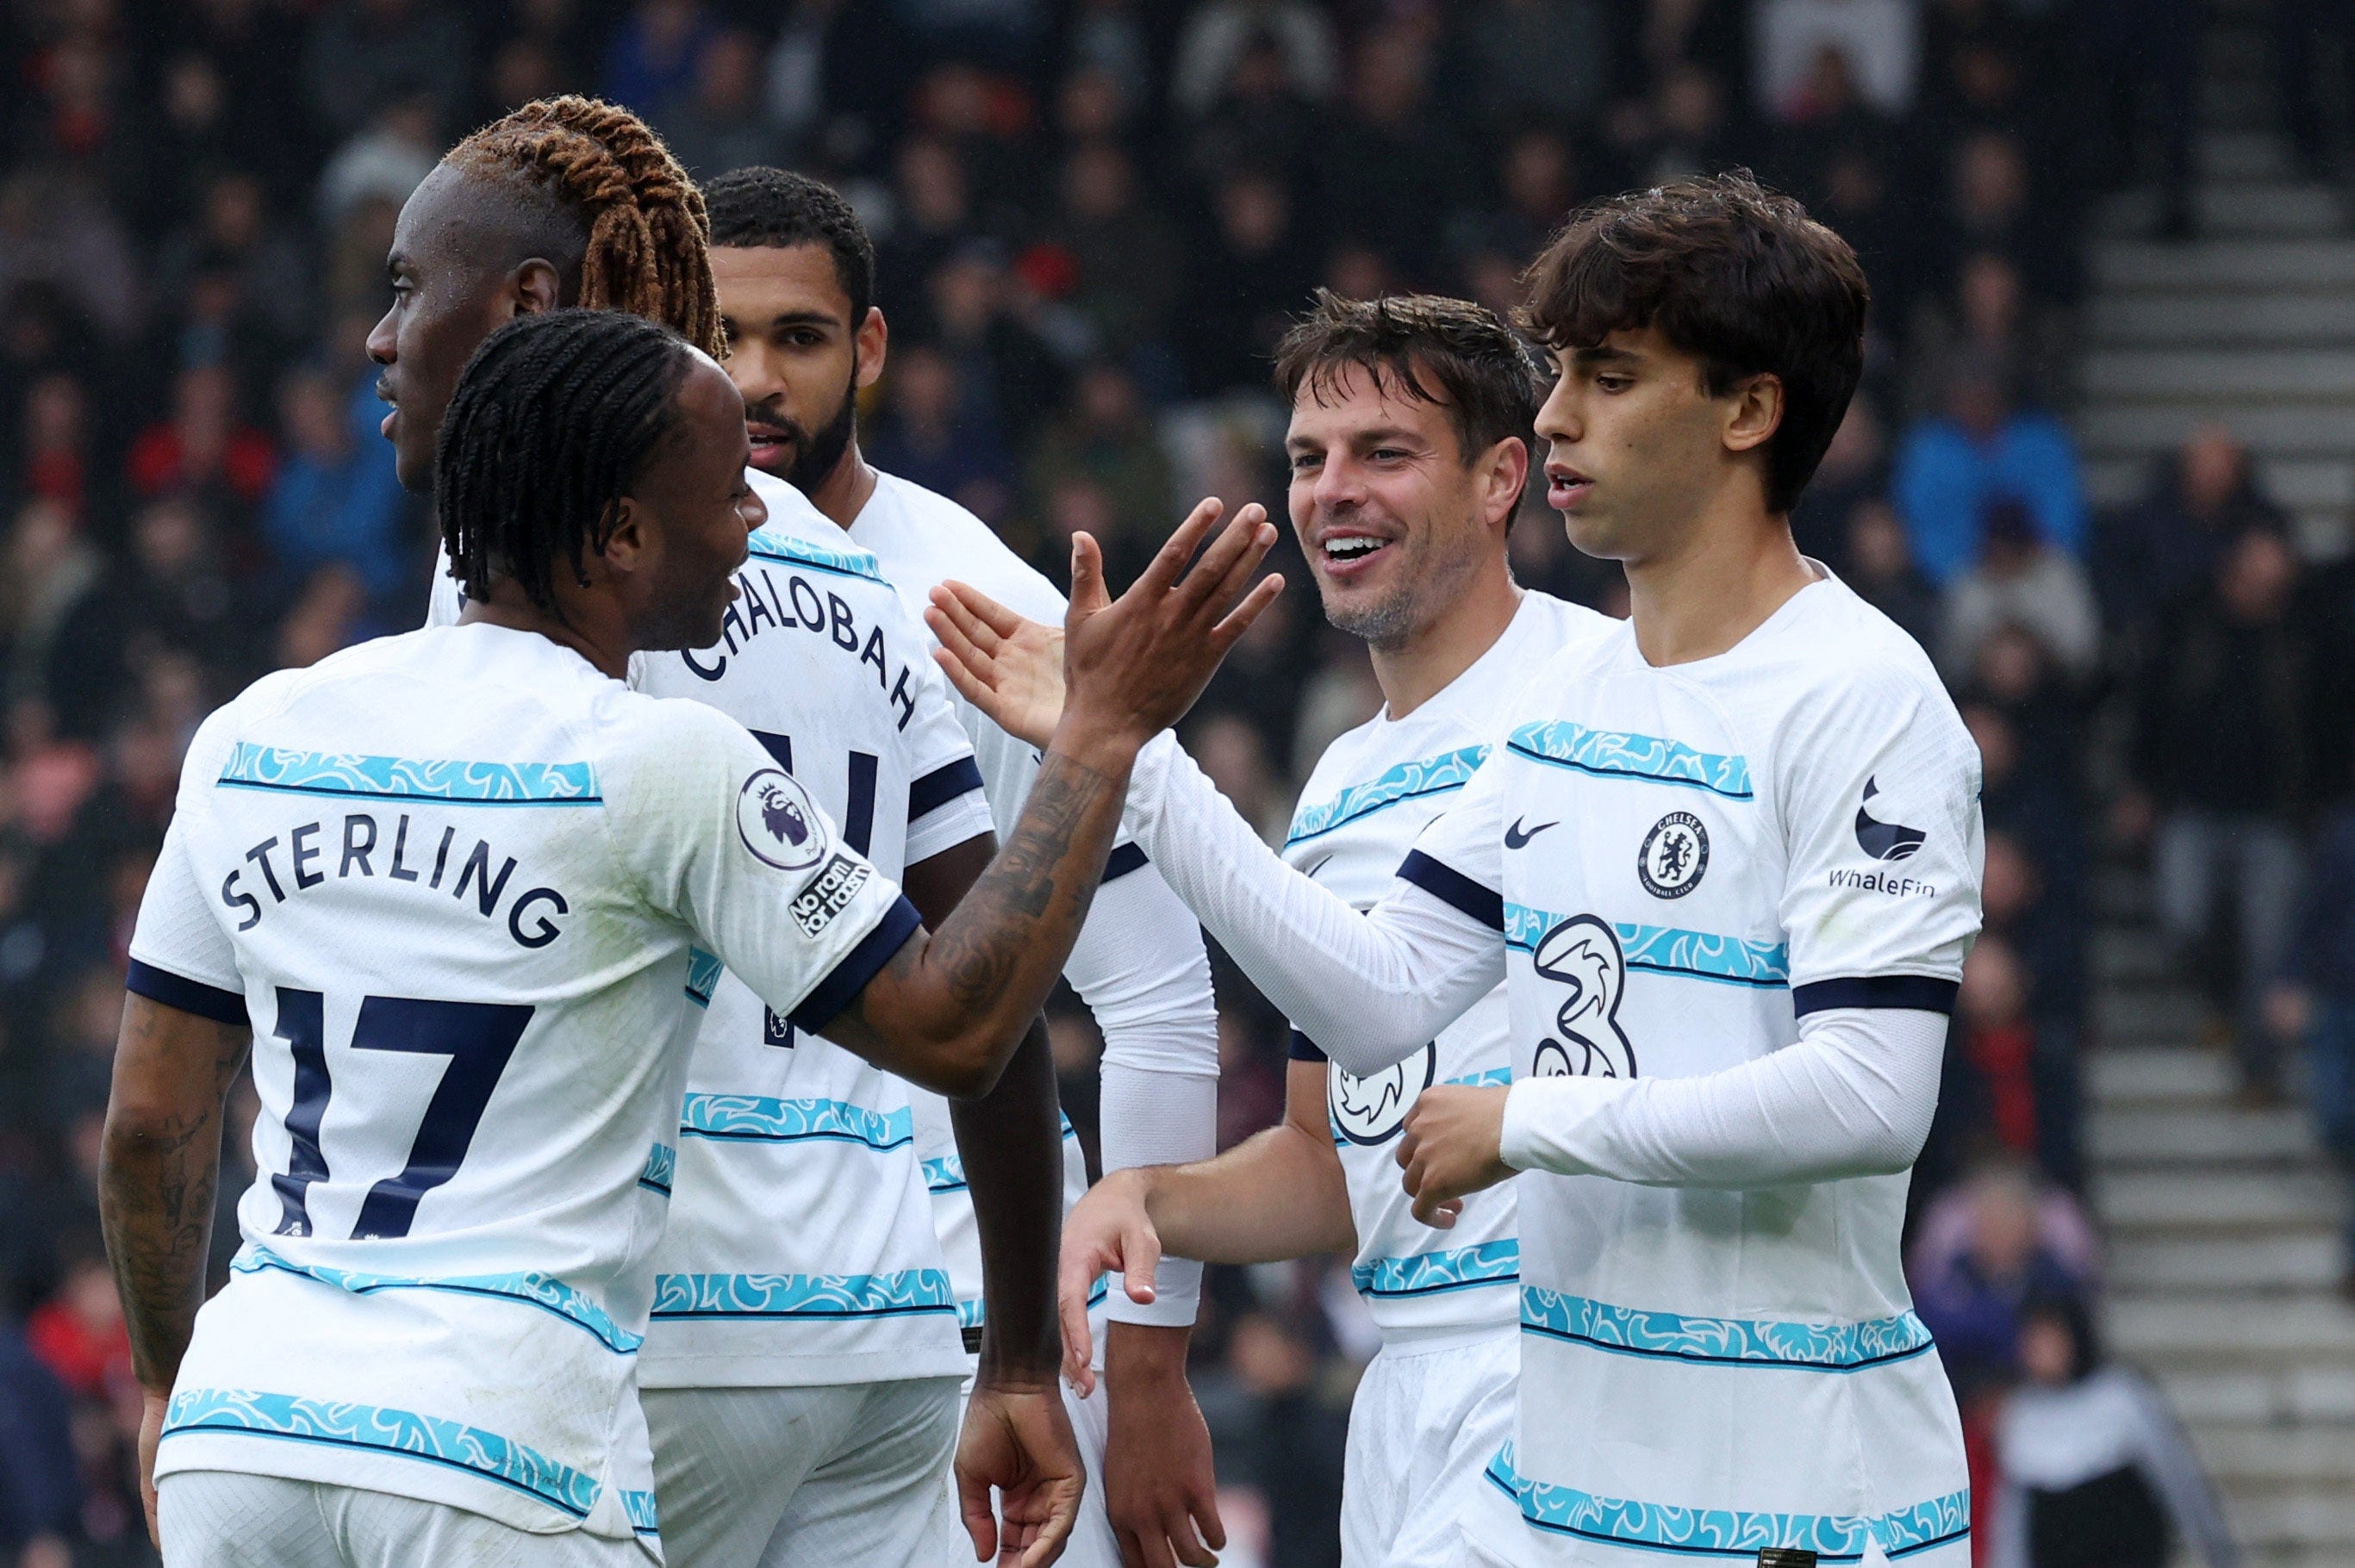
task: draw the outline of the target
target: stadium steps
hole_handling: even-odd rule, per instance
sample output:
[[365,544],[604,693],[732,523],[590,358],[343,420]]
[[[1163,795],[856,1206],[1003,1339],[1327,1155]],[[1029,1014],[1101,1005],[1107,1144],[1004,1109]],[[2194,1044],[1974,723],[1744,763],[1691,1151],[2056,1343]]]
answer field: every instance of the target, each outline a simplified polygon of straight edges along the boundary
[[2112,872],[2092,954],[2096,984],[2095,1034],[2104,1044],[2086,1061],[2086,1145],[2093,1209],[2109,1243],[2105,1335],[2113,1352],[2155,1375],[2210,1469],[2253,1563],[2267,1568],[2355,1568],[2355,1310],[2339,1293],[2345,1186],[2317,1149],[2308,1122],[2297,1108],[2241,1104],[2228,1057],[2200,1043],[2205,1009],[2169,968],[2141,900],[2128,898]]
[[2088,490],[2097,505],[2129,501],[2146,487],[2154,464],[2201,422],[2222,422],[2251,448],[2263,482],[2296,519],[2302,546],[2314,556],[2338,556],[2355,543],[2355,245],[2347,193],[2300,177],[2280,132],[2266,62],[2272,47],[2266,9],[2255,0],[2221,0],[2204,39],[2193,198],[2199,238],[2180,244],[2153,240],[2158,197],[2151,187],[2119,192],[2097,207],[2090,253],[2081,398],[2074,422],[2086,456]]

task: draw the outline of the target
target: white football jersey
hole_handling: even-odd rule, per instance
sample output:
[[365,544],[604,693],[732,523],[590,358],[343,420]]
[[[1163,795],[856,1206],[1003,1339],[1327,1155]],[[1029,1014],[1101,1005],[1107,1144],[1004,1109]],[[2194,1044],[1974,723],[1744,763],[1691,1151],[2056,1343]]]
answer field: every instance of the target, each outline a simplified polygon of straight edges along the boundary
[[[1347,1179],[1359,1246],[1352,1279],[1387,1338],[1511,1325],[1517,1321],[1519,1251],[1511,1182],[1470,1197],[1453,1230],[1436,1230],[1415,1220],[1393,1156],[1402,1120],[1422,1090],[1434,1083],[1493,1085],[1510,1082],[1505,987],[1500,984],[1416,1053],[1380,1072],[1359,1075],[1328,1067],[1328,1119]],[[1528,591],[1498,641],[1452,682],[1399,720],[1381,714],[1334,741],[1311,773],[1282,850],[1285,860],[1362,909],[1376,903],[1391,889],[1398,866],[1423,829],[1450,805],[1487,758],[1489,736],[1535,671],[1572,644],[1598,637],[1615,624],[1594,611]],[[1290,1052],[1295,1060],[1325,1060],[1326,1052],[1295,1029]]]
[[[1400,872],[1504,942],[1514,1074],[1689,1075],[1716,1072],[1792,1044],[1806,1013],[1859,1007],[1949,1011],[1977,920],[1981,847],[1977,755],[1928,659],[1905,634],[1827,573],[1726,654],[1665,668],[1647,665],[1627,626],[1563,655],[1526,689],[1482,771],[1417,843]],[[1874,1176],[1746,1189],[1666,1187],[1532,1172],[1520,1176],[1522,1382],[1516,1441],[1491,1463],[1475,1539],[1502,1562],[1621,1563],[1628,1549],[1746,1557],[1761,1545],[1810,1546],[1827,1561],[1854,1562],[1874,1542],[1891,1558],[1967,1562],[1968,1491],[1955,1403],[1899,1264],[1907,1176]]]
[[541,1534],[574,1529],[654,1543],[650,1456],[635,1392],[690,1043],[721,964],[800,1029],[827,1024],[917,927],[915,911],[841,837],[817,804],[739,724],[707,707],[637,695],[545,636],[478,624],[384,638],[259,682],[208,719],[189,748],[174,820],[132,941],[131,989],[173,1007],[254,1027],[256,1180],[238,1206],[242,1242],[229,1285],[201,1311],[169,1405],[157,1469],[230,1469],[354,1486],[463,1507]]
[[[642,1359],[641,1382],[649,1387],[774,1386],[962,1375],[966,1366],[954,1294],[935,1232],[906,1082],[794,1027],[730,972],[720,979],[698,1036],[681,1121],[669,1227],[657,1252],[654,1327]],[[981,777],[929,647],[875,561],[813,508],[780,505],[752,538],[721,643],[703,651],[645,656],[634,664],[633,685],[653,695],[706,701],[742,723],[839,824],[844,838],[888,876],[992,829]]]
[[[1044,577],[1023,562],[973,514],[954,502],[891,475],[878,472],[876,489],[847,532],[852,542],[873,555],[919,625],[932,588],[951,579],[966,581],[1028,617],[1059,625],[1064,611],[1063,598]],[[979,1241],[945,1099],[911,1086],[909,1090],[934,1206],[934,1217],[966,1327],[979,1327],[983,1309]],[[1035,749],[1006,733],[950,689],[950,699],[973,746],[997,833],[1005,839],[1018,820],[1041,759]],[[1084,1193],[1087,1185],[1083,1154],[1067,1117],[1064,1123],[1066,1209]],[[1124,842],[1112,852],[1105,880],[1144,859],[1134,847]],[[792,487],[753,470],[754,489],[781,505]],[[1099,1280],[1093,1301],[1102,1301],[1105,1285]]]

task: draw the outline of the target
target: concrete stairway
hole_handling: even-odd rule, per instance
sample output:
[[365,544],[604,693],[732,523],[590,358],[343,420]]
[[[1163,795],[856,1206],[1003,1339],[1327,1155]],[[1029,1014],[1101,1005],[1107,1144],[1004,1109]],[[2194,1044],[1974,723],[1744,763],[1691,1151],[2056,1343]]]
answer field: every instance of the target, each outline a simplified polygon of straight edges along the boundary
[[2193,1040],[2202,1011],[2197,997],[2164,968],[2157,935],[2133,914],[2134,890],[2114,891],[2111,915],[2096,940],[2098,1031],[2106,1044],[2088,1062],[2088,1143],[2094,1211],[2111,1243],[2106,1331],[2113,1352],[2157,1375],[2217,1482],[2239,1536],[2261,1568],[2355,1568],[2355,1309],[2338,1292],[2342,1184],[2317,1150],[2300,1111],[2236,1106],[2231,1062]]
[[[2236,1105],[2230,1061],[2199,1046],[2200,1001],[2165,965],[2138,879],[2111,872],[2098,891],[2096,1051],[2088,1061],[2087,1134],[2093,1206],[2111,1245],[2106,1329],[2112,1351],[2157,1375],[2216,1479],[2238,1534],[2260,1568],[2355,1568],[2355,1309],[2339,1291],[2343,1183],[2318,1152],[2300,1111]],[[2096,502],[2126,500],[2196,423],[2222,422],[2252,449],[2269,492],[2294,513],[2308,552],[2334,556],[2355,545],[2355,237],[2340,194],[2297,178],[2275,118],[2265,0],[2217,0],[2202,47],[2195,241],[2171,244],[2148,239],[2158,204],[2148,190],[2118,195],[2097,215],[2078,428]]]
[[2147,239],[2158,209],[2155,191],[2127,191],[2107,201],[2096,219],[2078,430],[2088,458],[2088,485],[2097,504],[2129,499],[2146,485],[2153,459],[2175,447],[2196,423],[2222,421],[2253,449],[2269,492],[2297,517],[2303,544],[2313,555],[2339,555],[2355,543],[2349,518],[2355,503],[2355,242],[2339,193],[2297,177],[2275,118],[2267,65],[2271,43],[2264,7],[2249,0],[2222,0],[2204,43],[2195,201],[2200,238],[2174,245]]

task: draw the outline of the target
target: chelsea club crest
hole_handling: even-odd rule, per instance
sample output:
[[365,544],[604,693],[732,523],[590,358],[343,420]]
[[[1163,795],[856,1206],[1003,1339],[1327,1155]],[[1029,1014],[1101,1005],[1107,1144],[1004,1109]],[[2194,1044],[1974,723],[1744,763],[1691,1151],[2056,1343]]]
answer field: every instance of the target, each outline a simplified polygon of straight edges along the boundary
[[1647,833],[1639,850],[1637,872],[1644,888],[1656,898],[1680,899],[1700,884],[1708,866],[1710,843],[1704,824],[1692,814],[1679,811],[1664,816]]

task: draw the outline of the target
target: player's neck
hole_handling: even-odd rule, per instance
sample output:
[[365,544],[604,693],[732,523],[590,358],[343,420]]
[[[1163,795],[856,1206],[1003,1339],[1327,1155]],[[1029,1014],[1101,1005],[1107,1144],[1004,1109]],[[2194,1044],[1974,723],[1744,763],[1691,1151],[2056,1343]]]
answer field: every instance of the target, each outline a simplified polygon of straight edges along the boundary
[[852,527],[877,488],[877,472],[865,461],[855,433],[832,471],[807,496],[816,510],[847,532]]
[[1494,645],[1518,610],[1522,591],[1513,581],[1501,552],[1480,571],[1463,594],[1428,627],[1396,647],[1369,647],[1373,671],[1384,698],[1387,717],[1401,720],[1455,680]]
[[1672,547],[1643,560],[1625,561],[1635,638],[1643,658],[1657,668],[1717,656],[1736,645],[1817,578],[1794,544],[1785,520],[1763,511],[1753,496],[1722,497],[1716,515],[1705,517]]
[[617,616],[600,615],[577,595],[565,608],[570,624],[531,603],[513,582],[503,581],[494,584],[488,597],[470,600],[459,617],[458,624],[483,624],[538,635],[577,653],[611,679],[626,680],[631,649]]

